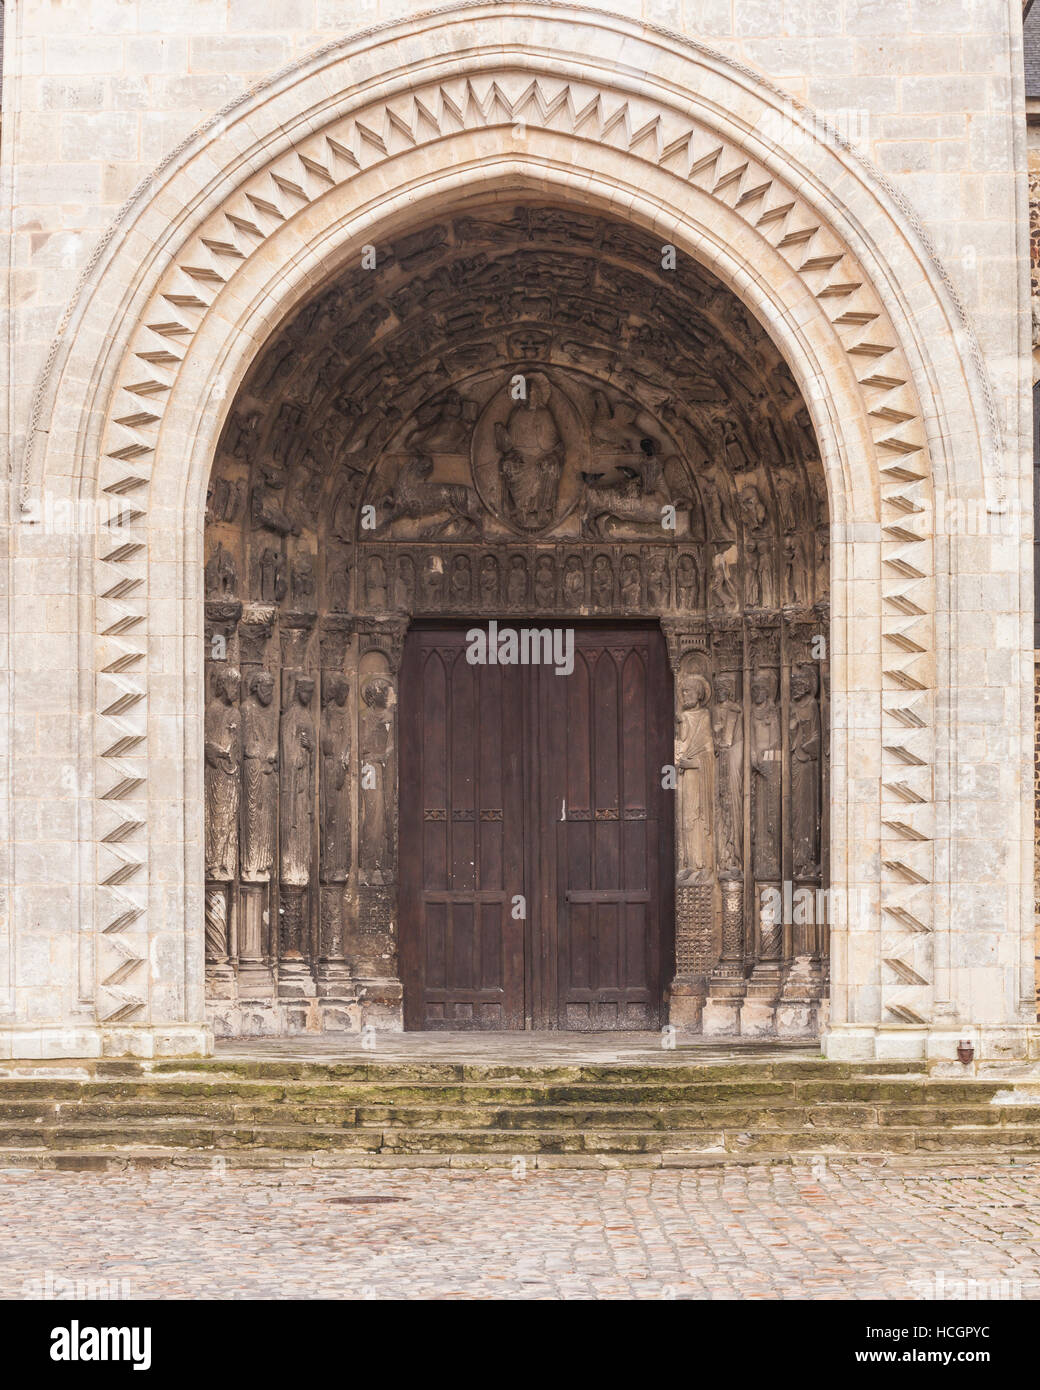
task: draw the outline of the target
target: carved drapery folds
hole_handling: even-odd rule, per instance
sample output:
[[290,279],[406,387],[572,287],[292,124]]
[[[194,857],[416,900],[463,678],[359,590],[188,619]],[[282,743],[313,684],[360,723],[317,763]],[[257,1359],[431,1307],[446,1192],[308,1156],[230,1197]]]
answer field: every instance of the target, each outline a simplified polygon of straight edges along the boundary
[[676,689],[676,978],[704,996],[767,965],[777,970],[799,953],[820,957],[822,936],[763,926],[762,894],[794,879],[817,887],[824,880],[825,656],[809,639],[827,633],[827,512],[817,451],[795,383],[768,338],[735,298],[692,262],[663,270],[660,246],[643,232],[585,214],[525,204],[459,216],[377,248],[375,269],[350,269],[303,307],[264,349],[232,406],[210,483],[205,584],[210,631],[223,634],[207,660],[207,935],[211,960],[238,965],[238,1004],[215,1021],[227,1031],[280,1026],[266,1001],[292,1000],[289,1027],[355,1026],[366,1018],[392,1023],[397,1002],[397,672],[408,622],[427,617],[659,618],[669,639]]

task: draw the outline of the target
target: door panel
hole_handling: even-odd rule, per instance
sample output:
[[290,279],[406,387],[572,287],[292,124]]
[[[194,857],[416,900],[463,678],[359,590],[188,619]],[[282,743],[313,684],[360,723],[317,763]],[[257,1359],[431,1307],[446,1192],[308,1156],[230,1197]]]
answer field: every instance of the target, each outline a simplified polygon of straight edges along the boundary
[[[575,666],[568,677],[550,667],[468,665],[463,629],[415,630],[408,635],[401,677],[401,954],[407,1028],[488,1028],[641,1029],[660,1025],[663,984],[671,965],[672,793],[662,791],[660,768],[671,759],[672,684],[661,634],[652,628],[575,628]],[[527,920],[512,917],[515,894],[527,901]]]
[[523,747],[519,673],[515,668],[471,666],[465,660],[462,630],[409,633],[401,674],[402,703],[401,802],[401,944],[406,1028],[523,1028],[523,921],[512,917],[512,900],[523,886]]
[[546,930],[555,936],[556,978],[553,1027],[575,1030],[655,1028],[660,1024],[664,970],[669,966],[670,942],[661,940],[671,920],[672,807],[661,787],[661,767],[670,760],[671,682],[660,635],[651,631],[588,628],[576,630],[575,671],[570,679],[541,671],[543,737],[561,752],[548,766],[561,769],[551,788],[555,913]]

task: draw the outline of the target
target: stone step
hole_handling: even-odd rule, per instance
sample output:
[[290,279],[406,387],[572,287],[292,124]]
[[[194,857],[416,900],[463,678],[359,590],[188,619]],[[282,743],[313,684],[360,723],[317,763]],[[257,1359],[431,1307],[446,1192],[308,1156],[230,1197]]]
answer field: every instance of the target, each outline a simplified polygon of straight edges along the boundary
[[764,1127],[748,1131],[718,1127],[676,1128],[656,1131],[601,1126],[580,1131],[563,1128],[511,1129],[412,1128],[401,1126],[347,1128],[259,1125],[246,1127],[186,1126],[174,1120],[120,1123],[119,1125],[0,1125],[0,1164],[9,1161],[9,1154],[47,1148],[71,1153],[77,1150],[207,1150],[215,1153],[252,1148],[281,1151],[350,1150],[383,1154],[500,1153],[518,1156],[541,1153],[657,1153],[666,1152],[766,1154],[797,1153],[807,1156],[862,1154],[935,1154],[939,1153],[1040,1154],[1040,1125],[964,1127],[817,1128],[807,1132]]
[[7,1064],[0,1072],[0,1167],[25,1162],[75,1165],[77,1154],[131,1161],[248,1161],[250,1154],[314,1157],[345,1164],[503,1163],[519,1157],[656,1166],[734,1158],[774,1162],[786,1155],[917,1156],[971,1154],[1008,1158],[1040,1153],[1040,1086],[974,1077],[932,1078],[909,1064],[837,1066],[810,1058],[701,1067],[672,1062],[659,1065],[500,1066],[380,1062],[348,1063],[216,1060],[210,1063]]
[[0,1124],[22,1122],[61,1124],[147,1120],[214,1125],[266,1124],[337,1127],[371,1125],[414,1127],[456,1126],[464,1128],[610,1127],[664,1129],[717,1125],[729,1128],[771,1128],[806,1129],[818,1126],[953,1126],[1040,1124],[1040,1106],[957,1103],[905,1106],[836,1102],[807,1105],[784,1097],[756,1104],[648,1105],[529,1104],[520,1106],[493,1104],[346,1104],[334,1101],[311,1102],[287,1101],[255,1104],[248,1100],[201,1098],[196,1099],[24,1100],[0,1100]]
[[818,1059],[776,1059],[748,1062],[680,1062],[669,1060],[674,1054],[662,1051],[661,1060],[639,1066],[630,1063],[553,1065],[535,1064],[417,1063],[391,1060],[350,1063],[220,1059],[193,1061],[78,1061],[0,1062],[0,1080],[126,1081],[168,1078],[183,1081],[347,1082],[448,1084],[506,1082],[561,1084],[576,1082],[623,1084],[667,1080],[671,1083],[713,1084],[746,1081],[839,1080],[921,1075],[920,1065],[907,1062],[839,1063]]
[[[270,1170],[310,1168],[326,1171],[365,1169],[464,1169],[515,1171],[518,1155],[448,1151],[433,1153],[386,1153],[354,1150],[292,1151],[260,1148],[214,1151],[175,1148],[151,1149],[141,1146],[125,1146],[119,1149],[82,1149],[71,1151],[38,1148],[0,1150],[0,1171],[31,1169],[73,1172],[129,1172],[165,1168],[186,1168],[212,1173],[218,1163],[221,1168]],[[522,1155],[524,1166],[531,1170],[584,1170],[744,1167],[805,1164],[806,1154],[759,1151],[754,1153],[702,1152],[662,1150],[658,1152],[576,1153],[543,1153]],[[920,1172],[922,1162],[942,1165],[944,1171],[959,1164],[970,1177],[978,1177],[980,1157],[955,1150],[922,1156],[850,1152],[842,1158],[894,1170],[905,1168]],[[1024,1164],[1036,1164],[1035,1154],[986,1153],[986,1171],[1018,1172]]]
[[[61,1104],[94,1101],[248,1100],[253,1103],[424,1104],[604,1104],[627,1105],[718,1104],[790,1101],[810,1105],[833,1103],[924,1105],[986,1104],[999,1094],[1011,1094],[1006,1084],[990,1080],[954,1082],[917,1077],[911,1080],[741,1081],[726,1083],[677,1083],[655,1081],[615,1084],[581,1081],[567,1084],[516,1082],[484,1083],[340,1082],[331,1084],[218,1079],[211,1081],[144,1078],[132,1081],[64,1081],[0,1078],[0,1102],[46,1100]],[[1035,1093],[1016,1089],[1017,1094],[1031,1101]]]

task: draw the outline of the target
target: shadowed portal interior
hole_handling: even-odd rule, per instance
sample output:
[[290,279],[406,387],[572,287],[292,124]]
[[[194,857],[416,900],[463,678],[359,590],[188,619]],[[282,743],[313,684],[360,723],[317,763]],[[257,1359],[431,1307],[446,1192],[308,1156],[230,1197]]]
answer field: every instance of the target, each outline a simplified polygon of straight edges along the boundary
[[[827,930],[814,905],[827,877],[827,741],[828,519],[824,478],[807,411],[786,365],[759,323],[706,269],[634,227],[569,208],[520,203],[468,208],[366,251],[324,286],[267,343],[234,399],[214,464],[207,511],[206,945],[210,1012],[219,1035],[402,1026],[403,988],[424,988],[407,970],[428,925],[398,851],[402,791],[420,787],[401,760],[402,657],[410,623],[442,621],[559,628],[594,623],[624,651],[625,623],[651,624],[661,632],[675,690],[669,757],[649,770],[670,799],[669,892],[658,896],[650,924],[663,972],[660,1005],[683,1032],[814,1036],[826,996]],[[608,1016],[532,1007],[538,989],[525,962],[527,1003],[497,1026],[604,1027]],[[589,797],[592,836],[623,835],[625,807]],[[558,900],[535,893],[544,932],[566,933]],[[421,806],[420,810],[480,814],[478,804]],[[575,737],[585,748],[595,721],[593,705]],[[447,1026],[480,1026],[460,1013]]]

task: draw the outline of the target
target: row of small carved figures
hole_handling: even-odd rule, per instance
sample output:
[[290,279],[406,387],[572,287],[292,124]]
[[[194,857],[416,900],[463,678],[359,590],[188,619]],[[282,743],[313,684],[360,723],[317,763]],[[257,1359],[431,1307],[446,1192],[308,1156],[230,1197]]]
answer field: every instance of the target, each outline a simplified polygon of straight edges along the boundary
[[[468,550],[400,551],[396,546],[365,555],[358,576],[358,604],[369,611],[429,609],[469,605],[476,599],[486,608],[535,606],[553,610],[591,606],[605,610],[678,609],[773,609],[810,602],[827,586],[826,553],[809,557],[818,540],[810,533],[783,539],[781,555],[770,541],[746,541],[742,563],[734,542],[673,549],[658,544],[613,555],[587,547],[569,553],[510,553],[505,557]],[[254,557],[252,590],[259,602],[280,603],[289,598],[293,608],[316,609],[317,584],[314,557],[304,552],[288,568],[282,551],[268,547]],[[237,592],[238,576],[233,557],[219,542],[206,565],[207,598],[233,597]],[[344,555],[326,562],[326,606],[335,611],[351,611],[351,560]]]

